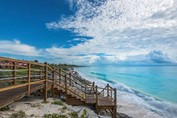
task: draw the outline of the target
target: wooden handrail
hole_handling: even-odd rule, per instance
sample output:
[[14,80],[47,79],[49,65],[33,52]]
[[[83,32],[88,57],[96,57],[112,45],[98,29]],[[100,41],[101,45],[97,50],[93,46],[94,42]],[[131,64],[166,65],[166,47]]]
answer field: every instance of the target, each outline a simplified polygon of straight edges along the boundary
[[24,66],[16,65],[17,67],[26,69],[28,68]]
[[[26,86],[27,88],[27,94],[30,95],[30,93],[35,91],[31,89],[31,85],[38,84],[36,85],[41,85],[40,88],[41,90],[41,87],[44,87],[44,101],[48,100],[47,99],[47,91],[49,90],[49,86],[52,91],[52,95],[54,95],[54,86],[56,87],[58,86],[63,91],[67,94],[75,95],[75,97],[80,99],[86,101],[87,97],[87,95],[91,95],[95,96],[93,98],[96,102],[96,108],[98,108],[98,102],[101,101],[112,101],[114,108],[112,108],[116,111],[117,94],[117,90],[107,84],[107,86],[103,87],[98,87],[94,82],[92,83],[89,81],[85,79],[77,77],[70,73],[65,71],[62,69],[57,70],[53,68],[46,63],[42,64],[31,61],[19,60],[7,58],[4,58],[0,57],[0,65],[5,71],[5,68],[8,69],[11,77],[8,76],[8,78],[7,82],[12,82],[15,84],[12,86],[7,86],[3,88],[0,88],[0,92],[6,91],[17,88]],[[18,72],[21,68],[25,68],[22,70],[25,71],[23,75],[23,77],[16,77],[22,72]],[[25,82],[24,84],[15,85],[16,81]],[[1,77],[0,82],[5,81],[3,77],[2,79]],[[103,98],[100,97],[105,97]]]
[[[65,84],[65,86],[68,86],[68,85],[71,86],[71,82],[73,82],[75,83],[73,87],[77,88],[77,90],[81,91],[81,92],[84,92],[85,96],[86,96],[86,91],[84,91],[84,89],[86,90],[86,86],[82,85],[79,81],[77,81],[77,79],[74,79],[72,78],[73,76],[70,73],[69,74],[62,70],[63,74],[60,73],[60,72],[56,72],[58,74],[63,77],[67,79],[67,81],[64,81]],[[75,84],[76,84],[78,85],[81,86],[78,88],[78,86],[75,86]],[[82,89],[80,89],[80,87],[83,88],[83,90]],[[66,92],[68,91],[65,90]],[[54,70],[55,72],[56,70]],[[63,74],[65,74],[64,76]],[[68,77],[67,75],[69,75]],[[86,99],[85,97],[84,99]],[[61,81],[61,79],[60,80]],[[89,85],[90,86],[90,85]],[[93,87],[92,88],[93,88]],[[65,88],[66,89],[66,88]]]
[[[0,72],[11,72],[15,70],[13,69],[6,69],[4,70],[0,69]],[[28,68],[24,69],[15,69],[16,72],[24,71],[28,71]],[[31,72],[46,72],[43,70],[33,70],[31,67]],[[16,67],[17,67],[17,66],[16,65]]]
[[[15,76],[17,77],[9,76],[11,77],[6,77],[0,78],[0,81],[7,80],[13,80],[15,77],[15,79],[28,78],[28,76]],[[44,75],[31,75],[31,78],[36,77],[40,77]]]
[[44,64],[39,63],[31,61],[23,60],[19,60],[10,58],[0,57],[0,60],[7,61],[15,62],[19,62],[30,63],[34,65],[45,66]]
[[46,66],[52,71],[54,71],[54,69],[48,65]]
[[[83,90],[80,90],[81,91],[84,92],[85,96],[85,97],[87,92],[86,92],[86,88],[92,88],[95,89],[95,87],[94,86],[86,86],[86,85],[85,86],[83,85],[80,82],[76,81],[77,79],[75,80],[75,79],[71,79],[71,76],[70,73],[67,73],[63,70],[62,71],[65,75],[63,75],[61,74],[62,77],[66,77],[70,82],[67,81],[66,83],[67,83],[67,86],[68,84],[71,84],[71,81],[76,83],[75,84],[79,85],[81,88],[83,88]],[[99,87],[97,86],[97,91],[98,89],[104,89],[101,92],[98,93],[101,94],[105,90],[109,91],[107,92],[107,97],[109,97],[113,95],[110,95],[110,91],[112,91],[112,88],[110,86],[107,86],[105,88]],[[77,88],[77,86],[73,86]],[[69,75],[69,77],[67,76],[66,75]],[[112,97],[111,99],[113,99]],[[79,90],[79,88],[78,89]],[[73,77],[73,76],[72,76]],[[84,91],[85,90],[85,91]]]
[[[71,73],[68,73],[62,69],[60,70],[65,74],[69,75]],[[77,79],[81,79],[77,77],[71,74],[71,75],[73,78],[74,79],[79,80]],[[89,85],[88,82],[87,84]],[[83,79],[83,81],[84,81],[84,80]],[[82,83],[82,82],[81,81],[81,83]]]
[[23,84],[15,85],[3,88],[0,89],[0,93],[1,92],[13,89],[18,88],[25,86],[29,85],[27,84],[29,83],[27,83]]
[[[53,70],[60,75],[58,76],[62,76],[65,77],[65,75],[67,75],[69,75],[69,77],[67,76],[67,80],[68,78],[69,80],[74,82],[79,85],[83,88],[84,88],[83,83],[82,83],[79,81],[80,82],[74,81],[79,79],[73,79],[76,77],[74,76],[73,75],[68,73],[61,69],[60,70],[65,74],[64,76],[63,74],[59,73],[61,72],[56,72],[56,70]],[[72,76],[72,79],[69,78],[71,78]],[[60,78],[61,77],[59,77],[59,78]],[[87,85],[88,87],[88,84]]]
[[0,64],[0,66],[12,66],[13,67],[15,65],[11,64]]
[[[10,87],[1,88],[0,91],[1,92],[13,89],[23,87],[28,85],[28,83],[24,83],[26,84],[21,84],[9,86]],[[30,85],[40,83],[45,81],[43,80],[38,80],[40,81],[31,82]]]
[[37,80],[39,81],[30,82],[30,85],[41,83],[45,81],[46,80]]
[[[104,88],[103,88],[101,92],[98,93],[100,94],[105,91],[103,90],[106,90],[107,86]],[[97,86],[97,88],[98,88],[98,87]]]
[[[72,79],[70,80],[72,81],[81,86],[82,86],[83,89],[84,87],[85,86]],[[62,77],[64,77],[66,76],[61,74]],[[66,77],[67,79],[71,79],[67,76]]]

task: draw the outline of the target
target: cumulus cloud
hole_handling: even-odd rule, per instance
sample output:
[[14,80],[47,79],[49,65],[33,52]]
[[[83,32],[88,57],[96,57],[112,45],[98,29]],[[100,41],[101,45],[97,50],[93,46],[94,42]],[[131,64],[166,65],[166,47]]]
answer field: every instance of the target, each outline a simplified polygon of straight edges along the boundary
[[[93,39],[84,42],[70,48],[66,48],[54,47],[46,49],[47,52],[53,56],[66,57],[65,60],[67,60],[69,54],[71,58],[76,58],[76,56],[71,56],[74,55],[84,54],[89,56],[81,57],[77,56],[78,60],[73,62],[82,62],[86,61],[92,63],[94,63],[101,60],[105,60],[111,62],[120,62],[133,59],[134,56],[140,59],[145,60],[144,58],[149,58],[148,56],[144,56],[155,50],[158,50],[164,54],[166,54],[171,62],[177,62],[177,22],[176,13],[177,0],[145,0],[147,1],[139,0],[103,0],[99,1],[95,0],[92,1],[88,0],[76,0],[73,2],[77,8],[75,15],[69,17],[65,17],[58,21],[46,23],[47,28],[51,29],[55,29],[62,28],[70,31],[75,33],[79,36],[84,36],[93,37]],[[107,56],[91,55],[94,53],[104,53],[113,56]]]
[[38,50],[33,46],[32,46],[25,44],[22,43],[18,40],[11,41],[7,40],[0,40],[0,53],[12,54],[15,55],[30,56],[39,56],[40,54],[40,50]]
[[159,63],[165,63],[163,62],[168,63],[170,61],[168,55],[164,54],[160,51],[153,51],[152,53],[151,51],[149,55],[148,55],[152,61]]

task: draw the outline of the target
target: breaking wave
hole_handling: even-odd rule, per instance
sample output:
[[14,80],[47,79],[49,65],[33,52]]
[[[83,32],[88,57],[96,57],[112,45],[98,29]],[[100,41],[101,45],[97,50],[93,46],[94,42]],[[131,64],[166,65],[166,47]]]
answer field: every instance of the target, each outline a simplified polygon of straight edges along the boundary
[[159,114],[162,118],[177,118],[177,105],[174,103],[168,102],[164,100],[162,100],[146,93],[142,92],[138,90],[133,89],[124,84],[117,81],[108,80],[104,74],[91,72],[91,74],[95,74],[99,76],[93,77],[88,77],[84,74],[80,72],[79,73],[80,75],[89,80],[94,81],[95,81],[97,85],[105,87],[104,86],[108,83],[112,86],[113,86],[118,89],[119,92],[122,92],[126,94],[126,98],[125,99],[129,100],[131,102],[136,104],[142,108],[142,107],[149,111]]

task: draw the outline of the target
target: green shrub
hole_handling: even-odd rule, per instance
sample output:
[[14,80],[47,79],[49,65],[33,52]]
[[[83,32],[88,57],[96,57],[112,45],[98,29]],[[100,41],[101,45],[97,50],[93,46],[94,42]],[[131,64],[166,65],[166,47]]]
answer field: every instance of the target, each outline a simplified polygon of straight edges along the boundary
[[69,114],[71,118],[78,118],[78,116],[77,112],[72,112]]
[[86,118],[87,114],[87,112],[85,108],[82,112],[81,118]]
[[59,105],[64,105],[62,101],[60,100],[61,101],[56,101],[52,102],[52,104]]
[[60,115],[55,113],[53,114],[46,114],[42,117],[47,118],[66,118],[66,115]]
[[66,115],[59,115],[59,117],[57,118],[67,118]]
[[11,114],[10,118],[26,118],[26,115],[24,111],[18,111],[18,112]]

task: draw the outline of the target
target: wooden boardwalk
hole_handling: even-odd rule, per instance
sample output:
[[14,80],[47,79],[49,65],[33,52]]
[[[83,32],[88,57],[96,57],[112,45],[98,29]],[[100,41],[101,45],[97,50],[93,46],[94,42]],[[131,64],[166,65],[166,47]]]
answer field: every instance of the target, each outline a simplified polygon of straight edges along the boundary
[[36,62],[20,60],[13,59],[0,57],[0,108],[4,107],[22,98],[38,91],[43,91],[41,92],[44,97],[44,101],[47,101],[48,93],[49,89],[51,92],[53,97],[54,96],[59,96],[64,95],[66,103],[72,105],[88,105],[95,106],[95,109],[98,114],[100,110],[105,110],[111,112],[113,118],[116,118],[116,111],[117,107],[116,98],[117,94],[116,93],[116,89],[115,89],[108,85],[107,86],[103,88],[99,87],[93,82],[75,77],[75,76],[61,69],[54,69],[50,67],[47,63],[41,64]]
[[[24,87],[20,87],[15,89],[8,90],[6,91],[0,92],[0,106],[2,107],[8,105],[8,104],[20,99],[27,95],[27,88],[25,85]],[[43,84],[35,84],[31,86],[31,93],[36,91],[37,90],[42,89],[44,87]]]

